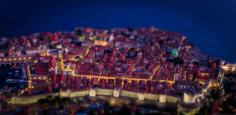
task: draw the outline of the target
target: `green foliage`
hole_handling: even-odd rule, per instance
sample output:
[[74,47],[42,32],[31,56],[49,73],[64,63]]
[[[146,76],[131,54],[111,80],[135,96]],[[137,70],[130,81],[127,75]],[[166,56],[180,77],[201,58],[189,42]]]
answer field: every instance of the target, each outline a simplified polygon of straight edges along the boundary
[[175,57],[173,61],[174,65],[183,64],[184,62],[182,58],[178,57],[176,57],[176,59]]
[[72,101],[70,100],[72,99],[65,97],[54,96],[56,97],[49,96],[45,97],[47,98],[39,99],[37,102],[37,104],[40,105],[55,105],[66,104]]
[[212,89],[211,91],[210,89],[209,95],[210,93],[210,98],[214,99],[215,100],[220,98],[220,90],[218,89]]

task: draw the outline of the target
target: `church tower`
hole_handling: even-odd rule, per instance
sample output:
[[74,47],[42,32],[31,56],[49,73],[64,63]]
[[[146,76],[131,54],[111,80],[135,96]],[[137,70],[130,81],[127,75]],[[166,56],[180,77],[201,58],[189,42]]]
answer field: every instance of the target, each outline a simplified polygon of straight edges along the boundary
[[57,46],[58,52],[58,65],[57,63],[58,67],[58,72],[62,74],[64,70],[64,64],[63,57],[63,53],[62,46],[60,45]]

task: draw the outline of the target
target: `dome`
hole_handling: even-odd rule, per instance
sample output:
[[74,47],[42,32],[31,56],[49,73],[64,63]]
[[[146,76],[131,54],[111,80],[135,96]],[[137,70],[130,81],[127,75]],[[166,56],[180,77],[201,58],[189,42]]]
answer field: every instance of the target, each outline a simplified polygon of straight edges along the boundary
[[212,89],[213,88],[220,88],[220,83],[216,80],[211,79],[208,83],[208,86],[207,87]]

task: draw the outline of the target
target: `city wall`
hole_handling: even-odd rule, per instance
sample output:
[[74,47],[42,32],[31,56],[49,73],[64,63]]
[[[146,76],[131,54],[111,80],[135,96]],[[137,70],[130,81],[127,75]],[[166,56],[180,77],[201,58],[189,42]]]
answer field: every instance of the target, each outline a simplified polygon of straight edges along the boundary
[[14,96],[7,102],[10,104],[31,104],[35,103],[40,99],[46,98],[48,96],[52,96],[69,97],[73,98],[75,97],[92,96],[90,97],[103,96],[110,96],[118,98],[121,97],[126,97],[135,99],[143,101],[155,101],[158,103],[177,103],[179,99],[177,97],[160,94],[160,95],[153,94],[147,93],[141,93],[133,92],[122,90],[105,89],[101,89],[97,88],[98,89],[94,89],[79,91],[72,91],[68,90],[66,91],[62,91],[58,93],[46,94],[31,96]]

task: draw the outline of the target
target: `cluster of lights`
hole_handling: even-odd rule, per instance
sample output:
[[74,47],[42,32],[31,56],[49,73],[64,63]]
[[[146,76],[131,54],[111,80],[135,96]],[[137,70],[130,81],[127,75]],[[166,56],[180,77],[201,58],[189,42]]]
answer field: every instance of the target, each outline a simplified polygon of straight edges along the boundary
[[[0,62],[10,62],[25,61],[31,61],[32,59],[32,57],[10,57],[6,58],[0,58]],[[26,70],[27,68],[26,72],[27,70],[28,82],[28,87],[23,90],[22,89],[20,93],[22,94],[30,89],[35,88],[32,86],[32,82],[30,78],[30,68],[28,64],[27,65]]]
[[122,82],[124,80],[128,80],[129,84],[131,81],[144,81],[146,83],[148,81],[155,81],[162,82],[166,82],[170,84],[173,84],[175,82],[172,80],[155,80],[147,79],[135,78],[131,78],[126,76],[120,77],[106,76],[102,76],[88,75],[75,75],[75,77],[86,77],[90,79],[92,78],[105,79],[110,79],[115,80],[117,78],[122,79]]
[[203,76],[204,78],[208,78],[209,77],[209,73],[205,73],[207,72],[203,73],[200,73],[202,77]]
[[0,61],[6,62],[11,61],[9,62],[14,61],[29,61],[33,58],[29,57],[16,57],[12,58],[0,58]]
[[158,70],[159,72],[160,66],[160,65],[154,69],[153,73],[156,73]]
[[222,69],[226,72],[236,72],[236,64],[229,64],[221,66]]
[[29,79],[31,80],[47,80],[47,77],[33,77],[31,78]]
[[108,44],[108,42],[107,41],[97,40],[96,40],[94,44],[95,45],[103,46],[107,46]]
[[27,90],[33,88],[31,79],[30,68],[28,64],[27,63],[27,68],[26,66],[27,71],[27,75],[29,80],[28,81],[28,88],[25,89]]

